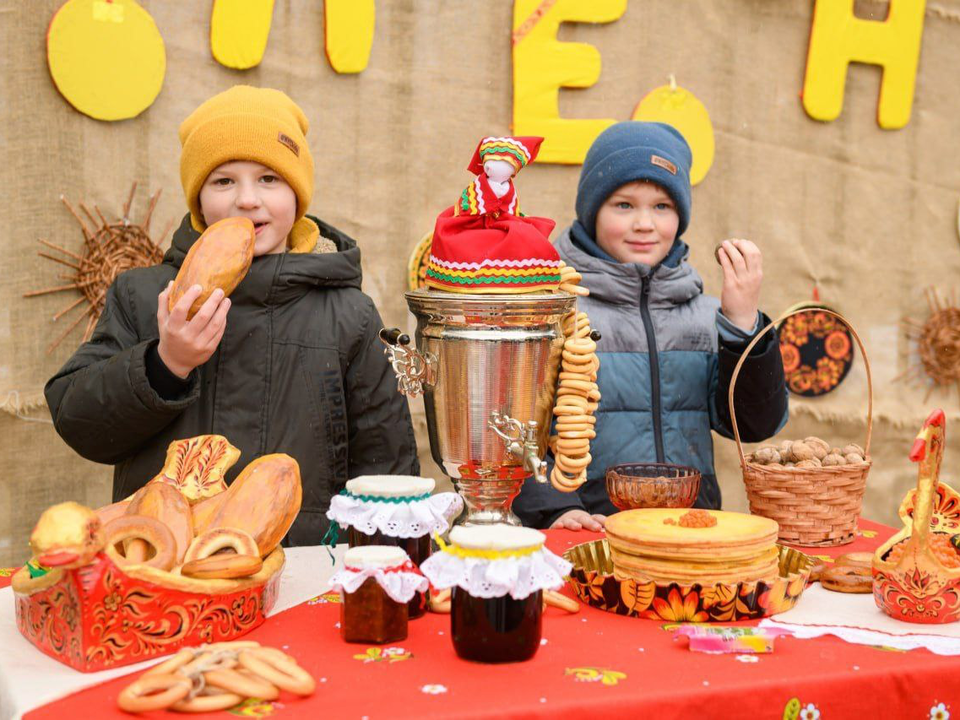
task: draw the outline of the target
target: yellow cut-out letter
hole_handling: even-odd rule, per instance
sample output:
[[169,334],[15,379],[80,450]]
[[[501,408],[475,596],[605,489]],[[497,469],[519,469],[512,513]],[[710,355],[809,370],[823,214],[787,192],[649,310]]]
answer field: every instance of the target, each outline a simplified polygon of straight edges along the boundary
[[270,31],[274,0],[214,0],[211,18],[210,34],[211,50],[214,57],[220,64],[230,68],[243,70],[255,67],[261,62],[265,51]]
[[514,0],[513,39],[513,134],[543,136],[545,140],[539,153],[538,162],[574,164],[582,163],[590,144],[605,129],[616,121],[612,119],[563,119],[559,113],[559,91],[561,87],[585,88],[594,84],[600,76],[601,60],[599,51],[591,45],[558,41],[556,36],[561,22],[581,22],[602,23],[616,21],[626,11],[626,0]]
[[375,0],[324,0],[325,52],[331,66],[337,73],[360,73],[367,67],[373,42],[375,26]]
[[151,16],[133,0],[67,0],[53,16],[47,34],[47,59],[51,75],[58,90],[71,105],[81,112],[97,120],[114,121],[135,117],[153,103],[161,89],[165,73],[165,49],[163,40]]
[[842,108],[847,69],[850,61],[881,65],[883,70],[878,107],[878,124],[885,129],[902,128],[908,123],[911,111],[924,22],[925,0],[889,0],[888,18],[883,22],[859,19],[854,16],[854,0],[816,0],[802,97],[805,110],[814,119],[830,122],[839,116]]

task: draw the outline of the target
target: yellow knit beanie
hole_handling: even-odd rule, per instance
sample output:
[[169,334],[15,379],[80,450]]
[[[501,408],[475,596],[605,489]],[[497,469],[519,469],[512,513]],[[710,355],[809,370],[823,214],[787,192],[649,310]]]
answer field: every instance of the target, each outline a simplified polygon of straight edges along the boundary
[[179,127],[179,136],[182,147],[180,166],[181,181],[194,228],[201,232],[206,228],[200,208],[199,194],[204,182],[213,170],[226,162],[242,160],[259,162],[279,173],[294,191],[297,197],[297,222],[293,234],[297,236],[301,219],[307,211],[313,192],[314,162],[305,138],[309,124],[301,108],[280,90],[237,85],[212,97],[200,105]]

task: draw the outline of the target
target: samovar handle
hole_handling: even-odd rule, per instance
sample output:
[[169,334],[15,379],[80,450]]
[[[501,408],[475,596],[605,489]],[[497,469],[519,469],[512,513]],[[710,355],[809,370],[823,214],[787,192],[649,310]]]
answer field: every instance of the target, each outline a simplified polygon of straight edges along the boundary
[[385,352],[397,377],[399,392],[409,397],[415,397],[421,394],[425,385],[429,386],[433,384],[433,370],[435,363],[432,354],[422,354],[418,351],[409,347],[411,337],[397,328],[382,328],[379,333],[379,337],[386,347]]

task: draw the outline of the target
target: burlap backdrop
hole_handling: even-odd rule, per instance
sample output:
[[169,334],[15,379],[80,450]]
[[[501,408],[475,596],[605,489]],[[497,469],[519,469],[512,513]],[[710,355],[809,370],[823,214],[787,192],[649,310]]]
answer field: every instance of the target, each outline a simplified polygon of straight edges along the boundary
[[[441,208],[452,203],[470,176],[463,170],[480,135],[509,133],[511,116],[511,3],[455,3],[432,0],[378,2],[377,33],[369,66],[360,76],[338,76],[324,58],[321,2],[277,2],[267,52],[258,69],[232,72],[213,61],[208,43],[210,3],[144,1],[166,42],[167,70],[163,91],[153,106],[134,121],[100,123],[76,112],[57,94],[45,62],[45,27],[62,0],[0,0],[0,212],[6,251],[0,297],[0,400],[15,390],[28,402],[73,351],[79,330],[50,356],[43,349],[64,324],[49,319],[75,295],[22,299],[24,291],[57,283],[55,266],[35,256],[40,236],[78,250],[81,234],[57,198],[62,194],[117,214],[132,181],[164,192],[154,217],[154,229],[185,212],[178,179],[177,124],[202,100],[239,82],[284,89],[304,107],[312,126],[308,137],[318,161],[313,211],[358,239],[364,252],[365,290],[378,303],[386,323],[413,328],[403,300],[408,253]],[[852,319],[868,346],[877,385],[873,458],[865,514],[892,523],[901,495],[915,480],[915,467],[905,459],[912,438],[930,407],[944,405],[952,422],[945,477],[955,482],[960,456],[958,394],[936,393],[926,402],[923,391],[892,380],[908,363],[909,344],[898,326],[902,318],[924,313],[923,286],[955,287],[960,273],[956,207],[960,196],[960,100],[956,79],[960,45],[960,2],[928,6],[912,121],[901,131],[880,131],[875,120],[880,70],[860,65],[850,69],[842,117],[827,125],[807,118],[799,102],[813,4],[806,0],[633,1],[622,19],[608,26],[564,25],[560,39],[593,43],[603,53],[603,76],[592,89],[562,93],[561,112],[569,117],[629,117],[637,101],[672,74],[707,105],[715,127],[717,151],[714,167],[694,192],[693,219],[686,237],[709,292],[719,293],[720,273],[711,256],[716,241],[731,236],[754,238],[764,250],[765,278],[762,305],[770,315],[809,297],[816,277],[824,300]],[[43,507],[71,498],[94,506],[108,501],[111,470],[78,458],[47,424],[0,416],[0,566],[25,559],[27,534]],[[791,400],[791,420],[782,437],[818,434],[839,444],[863,440],[866,404],[863,364],[858,360],[849,380],[836,393],[816,401]],[[571,218],[579,167],[532,166],[518,183],[526,211],[566,222]],[[734,444],[718,438],[718,469],[728,509],[746,508]],[[420,399],[412,402],[425,473],[440,476],[429,455]],[[135,218],[145,209],[145,192],[135,202]],[[864,12],[882,11],[883,4],[865,3]]]

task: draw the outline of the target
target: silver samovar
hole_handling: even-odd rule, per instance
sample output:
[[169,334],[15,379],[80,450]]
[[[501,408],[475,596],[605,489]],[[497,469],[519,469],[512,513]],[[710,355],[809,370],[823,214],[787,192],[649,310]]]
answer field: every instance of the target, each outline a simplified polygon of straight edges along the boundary
[[509,295],[471,295],[421,290],[406,293],[407,304],[417,320],[416,349],[410,348],[410,338],[398,329],[384,329],[379,333],[398,378],[399,391],[410,397],[423,394],[432,456],[456,486],[467,507],[466,524],[520,523],[509,507],[531,474],[540,482],[547,482],[545,457],[564,339],[559,321],[574,309],[576,297],[565,292]]

